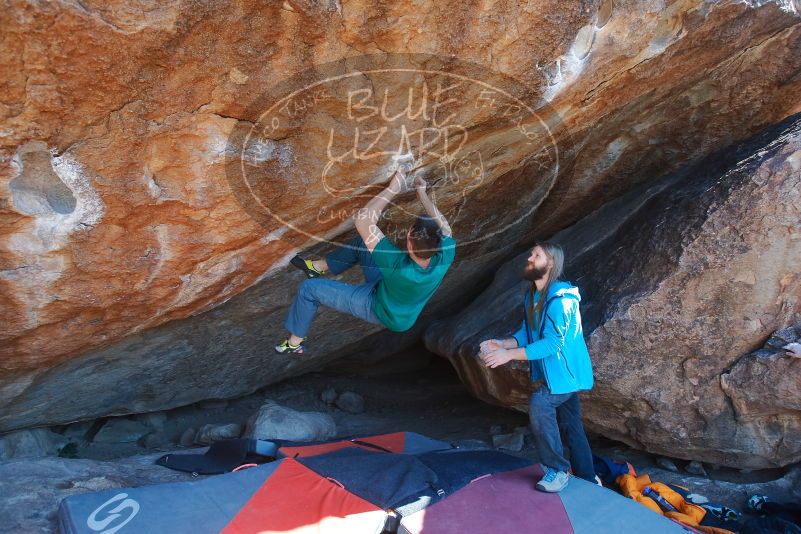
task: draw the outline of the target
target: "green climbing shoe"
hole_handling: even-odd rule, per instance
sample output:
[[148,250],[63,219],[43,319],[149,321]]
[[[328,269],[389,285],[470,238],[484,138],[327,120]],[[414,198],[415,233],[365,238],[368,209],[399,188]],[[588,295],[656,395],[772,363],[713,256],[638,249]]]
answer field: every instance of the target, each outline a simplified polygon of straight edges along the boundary
[[294,345],[290,344],[288,339],[286,339],[279,344],[275,346],[275,350],[277,353],[284,354],[292,353],[295,354],[302,354],[304,351],[302,341],[299,345]]
[[308,278],[315,278],[324,275],[326,271],[320,271],[314,268],[312,261],[307,259],[305,260],[297,255],[290,260],[290,264],[294,266],[304,272]]

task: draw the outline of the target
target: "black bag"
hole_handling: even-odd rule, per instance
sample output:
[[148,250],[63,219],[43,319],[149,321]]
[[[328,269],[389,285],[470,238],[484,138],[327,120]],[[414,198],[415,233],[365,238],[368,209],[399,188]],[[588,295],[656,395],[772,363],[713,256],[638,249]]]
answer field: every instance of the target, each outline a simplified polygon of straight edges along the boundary
[[244,464],[261,464],[274,461],[278,453],[278,446],[274,443],[269,441],[243,438],[215,441],[204,454],[167,454],[157,459],[156,464],[176,470],[195,474],[219,474],[231,471]]

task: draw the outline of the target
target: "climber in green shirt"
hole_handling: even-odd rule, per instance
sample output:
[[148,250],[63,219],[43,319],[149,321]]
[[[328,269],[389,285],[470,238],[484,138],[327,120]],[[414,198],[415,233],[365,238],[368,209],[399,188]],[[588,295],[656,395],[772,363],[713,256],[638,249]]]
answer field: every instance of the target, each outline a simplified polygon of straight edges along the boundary
[[[288,314],[285,325],[290,335],[274,349],[280,353],[302,353],[304,339],[320,304],[354,316],[375,324],[381,324],[393,331],[402,332],[412,327],[428,300],[432,297],[454,260],[456,243],[447,220],[428,197],[425,180],[418,176],[413,184],[427,215],[418,217],[407,233],[403,249],[396,247],[376,225],[383,211],[396,195],[404,191],[407,179],[398,169],[393,175],[388,186],[354,215],[357,237],[320,260],[303,259],[297,256],[290,263],[302,270],[309,278],[303,282]],[[327,272],[336,275],[357,264],[361,265],[365,278],[364,284],[356,285],[320,278]]]

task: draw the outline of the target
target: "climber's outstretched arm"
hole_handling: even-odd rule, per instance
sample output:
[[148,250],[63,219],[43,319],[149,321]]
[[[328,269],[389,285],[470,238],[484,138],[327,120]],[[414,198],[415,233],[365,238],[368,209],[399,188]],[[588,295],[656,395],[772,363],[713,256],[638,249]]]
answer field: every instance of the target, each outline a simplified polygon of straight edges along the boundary
[[354,214],[355,226],[365,244],[366,248],[372,253],[378,243],[383,239],[384,235],[377,225],[382,213],[386,207],[398,193],[402,192],[404,185],[404,175],[397,169],[392,177],[389,185],[362,208]]
[[415,178],[414,184],[419,199],[428,215],[438,223],[443,236],[452,237],[452,231],[447,220],[430,199],[426,192],[427,182],[421,177],[419,176]]

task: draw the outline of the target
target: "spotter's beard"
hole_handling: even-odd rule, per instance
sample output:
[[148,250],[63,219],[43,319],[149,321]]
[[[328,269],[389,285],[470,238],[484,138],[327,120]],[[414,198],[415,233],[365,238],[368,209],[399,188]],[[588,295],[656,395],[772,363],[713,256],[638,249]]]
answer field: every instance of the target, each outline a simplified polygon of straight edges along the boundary
[[548,269],[547,267],[537,268],[527,264],[522,271],[521,276],[525,279],[532,282],[543,279],[547,275]]

